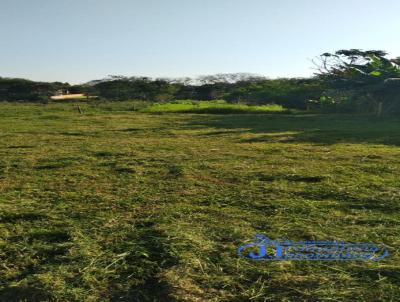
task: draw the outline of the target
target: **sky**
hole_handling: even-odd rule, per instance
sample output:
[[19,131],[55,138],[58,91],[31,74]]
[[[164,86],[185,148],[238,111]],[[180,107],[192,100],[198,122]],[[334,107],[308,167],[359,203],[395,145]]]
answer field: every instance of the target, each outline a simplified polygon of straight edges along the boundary
[[400,56],[400,0],[367,1],[363,0],[168,0],[0,0],[0,76],[25,78],[33,80],[79,83],[112,75],[163,77],[180,77],[224,73],[247,72],[272,77],[308,77],[314,72],[311,60],[322,53],[348,48],[373,49],[385,50],[395,57]]

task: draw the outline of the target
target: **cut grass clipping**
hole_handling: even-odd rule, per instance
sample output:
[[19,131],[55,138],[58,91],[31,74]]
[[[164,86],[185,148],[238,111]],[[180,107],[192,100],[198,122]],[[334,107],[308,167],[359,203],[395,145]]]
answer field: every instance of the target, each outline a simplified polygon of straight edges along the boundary
[[[0,104],[0,301],[10,302],[19,301],[101,302],[116,301],[214,301],[358,301],[399,301],[400,293],[400,118],[393,117],[381,119],[348,115],[252,114],[166,114],[156,115],[134,111],[136,104],[132,102],[81,104],[84,114],[79,114],[74,104]],[[381,261],[290,261],[260,262],[239,258],[235,252],[239,246],[253,241],[255,234],[263,234],[273,239],[337,241],[385,244],[391,254]]]

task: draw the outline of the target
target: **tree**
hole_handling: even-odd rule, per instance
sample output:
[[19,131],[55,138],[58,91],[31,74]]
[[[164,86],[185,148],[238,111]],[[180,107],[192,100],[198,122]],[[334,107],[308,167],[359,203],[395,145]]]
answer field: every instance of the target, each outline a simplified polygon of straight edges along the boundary
[[[399,107],[400,81],[400,58],[392,59],[388,59],[386,52],[379,50],[374,50],[364,51],[357,49],[352,49],[348,50],[340,50],[333,53],[325,53],[320,56],[320,60],[317,64],[317,76],[326,83],[332,89],[327,93],[340,104],[344,102],[365,105],[372,103],[375,111],[379,116],[383,111],[390,112],[395,106]],[[340,94],[340,98],[336,97]]]
[[51,83],[43,82],[36,82],[28,80],[23,79],[7,78],[0,78],[0,101],[15,101],[44,102],[48,101],[50,96],[60,89],[67,89],[70,85],[67,83],[55,82]]

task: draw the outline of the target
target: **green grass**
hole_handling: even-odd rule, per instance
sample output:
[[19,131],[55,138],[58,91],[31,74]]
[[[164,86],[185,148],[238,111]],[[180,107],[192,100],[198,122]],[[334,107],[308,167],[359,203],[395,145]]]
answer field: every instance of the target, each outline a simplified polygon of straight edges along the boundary
[[[252,114],[220,115],[175,114],[155,115],[133,111],[133,103],[81,104],[84,114],[80,115],[72,104],[0,104],[0,301],[397,301],[400,294],[400,206],[399,202],[400,140],[400,119],[395,117],[383,119],[345,115]],[[262,233],[273,239],[286,238],[293,240],[332,240],[383,243],[389,247],[390,255],[382,261],[315,262],[254,262],[236,257],[237,246],[251,242],[256,233]]]
[[241,114],[248,113],[255,114],[260,113],[283,112],[287,112],[281,107],[283,106],[273,104],[256,106],[252,106],[244,104],[231,104],[224,101],[174,101],[176,102],[162,103],[157,103],[149,106],[141,110],[141,112],[152,113],[187,113],[210,114]]

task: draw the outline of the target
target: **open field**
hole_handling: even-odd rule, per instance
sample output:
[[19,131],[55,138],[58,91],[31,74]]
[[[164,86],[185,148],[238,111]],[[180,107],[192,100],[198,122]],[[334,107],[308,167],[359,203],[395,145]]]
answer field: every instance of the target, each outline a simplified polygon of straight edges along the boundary
[[152,113],[212,113],[216,114],[219,113],[223,114],[232,113],[230,114],[239,113],[237,114],[251,113],[255,114],[260,113],[264,114],[267,113],[279,112],[281,113],[288,112],[288,110],[284,110],[281,105],[267,105],[251,106],[244,104],[231,104],[224,101],[175,101],[177,102],[161,103],[152,105],[142,109],[141,112]]
[[[84,114],[80,115],[72,104],[31,105],[27,104],[0,104],[0,301],[398,301],[400,294],[400,171],[400,118],[377,119],[369,117],[346,115],[256,114],[152,114],[132,111],[132,103],[98,105],[81,104]],[[255,262],[237,257],[235,248],[251,241],[258,232],[273,238],[287,238],[293,240],[332,240],[383,243],[389,247],[390,255],[382,261],[328,262]]]

